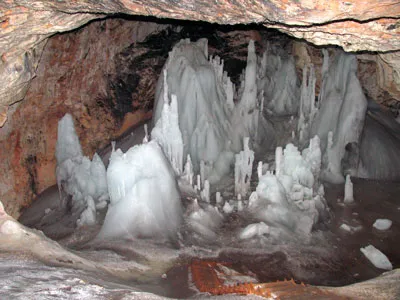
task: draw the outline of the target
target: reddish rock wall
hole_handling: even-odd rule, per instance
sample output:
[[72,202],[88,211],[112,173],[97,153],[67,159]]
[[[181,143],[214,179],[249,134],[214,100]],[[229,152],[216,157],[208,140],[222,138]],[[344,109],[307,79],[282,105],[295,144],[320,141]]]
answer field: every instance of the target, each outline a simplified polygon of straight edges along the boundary
[[[75,125],[85,154],[91,157],[96,149],[105,145],[115,136],[124,118],[116,118],[113,112],[113,102],[108,103],[101,97],[109,88],[108,75],[116,73],[115,56],[131,44],[143,40],[147,35],[166,27],[153,23],[131,22],[118,19],[93,22],[86,27],[75,32],[55,36],[48,40],[39,65],[36,78],[32,81],[24,101],[14,108],[8,125],[0,131],[0,179],[0,197],[6,209],[12,216],[17,217],[19,213],[19,208],[28,205],[34,196],[55,183],[55,147],[57,136],[57,122],[67,112],[71,113],[75,120]],[[139,118],[134,118],[124,126],[128,127]],[[131,115],[145,113],[137,109]]]

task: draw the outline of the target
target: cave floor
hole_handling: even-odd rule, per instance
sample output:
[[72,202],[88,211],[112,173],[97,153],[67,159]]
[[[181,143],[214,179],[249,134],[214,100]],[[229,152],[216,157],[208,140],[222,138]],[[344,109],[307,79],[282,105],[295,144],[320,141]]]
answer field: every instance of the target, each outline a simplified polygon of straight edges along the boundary
[[[168,297],[180,298],[197,297],[199,293],[191,279],[190,264],[193,259],[212,261],[228,267],[241,275],[241,279],[233,279],[233,283],[250,281],[269,282],[293,278],[295,281],[317,286],[342,286],[370,279],[382,274],[384,270],[376,269],[361,253],[360,248],[372,244],[388,257],[394,268],[400,268],[400,249],[396,246],[400,236],[399,216],[400,212],[400,185],[396,182],[382,182],[360,179],[353,179],[355,204],[343,205],[343,185],[325,185],[325,195],[332,215],[329,221],[319,224],[307,241],[297,239],[268,243],[268,239],[258,242],[236,242],[232,233],[243,225],[245,216],[234,213],[225,218],[220,235],[225,237],[214,242],[209,240],[189,240],[180,245],[180,249],[174,249],[175,245],[157,243],[149,245],[150,241],[118,245],[114,243],[98,245],[91,244],[89,240],[96,235],[100,227],[82,228],[74,232],[67,230],[71,224],[61,218],[44,224],[64,224],[60,226],[42,226],[41,230],[50,237],[58,240],[61,245],[71,249],[80,256],[96,261],[111,261],[119,267],[123,268],[127,261],[135,261],[146,266],[154,258],[159,268],[147,276],[130,280],[122,279],[118,275],[111,278],[101,275],[95,277],[97,281],[93,282],[93,278],[87,281],[105,287],[123,286],[125,291],[131,289],[144,291]],[[391,228],[385,231],[379,231],[371,226],[377,218],[386,218],[393,221]],[[42,197],[42,204],[38,203],[33,211],[41,211],[58,192],[54,188]],[[20,272],[37,273],[41,267],[24,267],[19,263]],[[67,270],[66,274],[82,278],[81,271]],[[339,228],[341,224],[348,224],[350,231]],[[61,275],[66,269],[61,268],[57,272]],[[23,217],[20,221],[24,223]]]

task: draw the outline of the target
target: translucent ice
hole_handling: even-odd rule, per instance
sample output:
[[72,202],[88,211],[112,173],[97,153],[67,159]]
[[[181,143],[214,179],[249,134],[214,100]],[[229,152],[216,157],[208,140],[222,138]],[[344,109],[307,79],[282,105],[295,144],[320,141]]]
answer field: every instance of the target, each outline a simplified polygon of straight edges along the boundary
[[145,144],[132,147],[125,153],[118,149],[111,154],[110,163],[107,172],[110,198],[111,202],[102,228],[99,234],[98,238],[123,238],[142,237],[175,238],[182,219],[182,211],[180,199],[174,172],[168,160],[155,140]]
[[239,238],[242,239],[248,239],[252,238],[256,236],[261,236],[269,233],[270,230],[268,224],[267,226],[264,222],[260,222],[260,223],[251,224],[244,228],[240,233]]
[[385,254],[384,254],[373,246],[369,245],[363,248],[360,248],[360,250],[376,268],[387,270],[391,270],[394,268],[388,259]]
[[57,182],[60,193],[61,205],[65,209],[68,199],[71,198],[73,211],[82,213],[78,226],[85,224],[90,225],[94,224],[93,217],[95,220],[96,210],[96,205],[107,200],[108,200],[108,191],[105,167],[100,157],[95,153],[91,162],[88,157],[83,156],[78,136],[75,131],[72,117],[67,113],[60,121],[58,125],[58,134],[56,150],[57,165],[56,174]]
[[374,222],[373,227],[379,230],[387,230],[391,227],[392,223],[392,221],[388,219],[378,219]]

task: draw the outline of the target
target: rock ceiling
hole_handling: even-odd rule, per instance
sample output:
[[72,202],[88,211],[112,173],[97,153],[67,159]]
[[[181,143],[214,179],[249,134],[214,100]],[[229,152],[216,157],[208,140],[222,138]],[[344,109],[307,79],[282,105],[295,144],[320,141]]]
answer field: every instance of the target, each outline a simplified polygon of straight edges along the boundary
[[92,20],[118,14],[150,16],[161,18],[197,20],[223,24],[258,23],[281,31],[297,38],[302,38],[317,45],[339,45],[347,51],[375,51],[380,53],[376,59],[382,70],[383,85],[396,98],[400,100],[400,1],[392,0],[353,0],[341,1],[319,0],[298,0],[294,1],[260,0],[195,0],[117,0],[113,1],[103,0],[48,1],[16,0],[2,0],[0,4],[0,75],[2,79],[0,86],[0,127],[5,122],[8,106],[23,99],[30,82],[34,75],[45,43],[48,37],[56,33],[72,30]]

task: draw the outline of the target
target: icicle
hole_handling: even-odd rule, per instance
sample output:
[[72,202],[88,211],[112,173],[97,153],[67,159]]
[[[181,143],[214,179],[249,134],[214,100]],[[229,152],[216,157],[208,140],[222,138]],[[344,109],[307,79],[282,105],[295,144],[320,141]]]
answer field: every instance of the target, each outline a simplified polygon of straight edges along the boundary
[[111,143],[112,148],[112,152],[115,152],[115,149],[116,143],[117,142],[113,141]]
[[354,202],[353,189],[353,184],[351,181],[350,175],[347,175],[346,178],[344,194],[345,194],[344,199],[344,203],[349,204],[353,203]]

